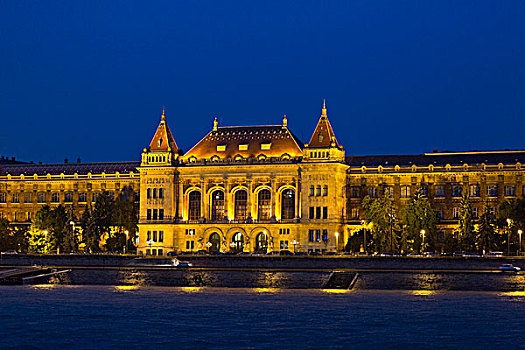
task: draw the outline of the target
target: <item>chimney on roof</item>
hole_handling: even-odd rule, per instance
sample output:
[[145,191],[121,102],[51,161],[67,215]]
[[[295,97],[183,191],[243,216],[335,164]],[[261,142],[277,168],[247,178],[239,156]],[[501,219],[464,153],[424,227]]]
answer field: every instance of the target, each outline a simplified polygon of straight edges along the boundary
[[438,149],[436,148],[434,148],[433,151],[433,153],[438,153]]
[[77,163],[81,163],[81,158],[77,158]]
[[65,158],[64,161],[65,164],[69,163],[68,162],[68,158]]

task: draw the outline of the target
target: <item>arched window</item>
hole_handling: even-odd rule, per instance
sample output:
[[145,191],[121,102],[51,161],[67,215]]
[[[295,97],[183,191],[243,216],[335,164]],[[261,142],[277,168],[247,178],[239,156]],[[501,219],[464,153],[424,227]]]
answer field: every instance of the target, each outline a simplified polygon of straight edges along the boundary
[[153,199],[157,198],[157,189],[155,188],[153,188],[152,193],[152,198],[155,198]]
[[323,187],[323,196],[327,196],[328,194],[328,187],[329,186],[325,185]]
[[[209,246],[209,250],[210,252],[215,251],[215,252],[219,251],[220,247],[220,240],[221,242],[220,235],[216,232],[215,232],[210,235],[209,240],[210,245]],[[222,194],[222,191],[218,191],[221,192]]]
[[258,220],[269,220],[271,216],[271,194],[269,190],[268,189],[264,189],[258,192]]
[[191,191],[189,195],[189,220],[199,220],[201,217],[201,193],[198,191]]
[[151,197],[151,188],[148,188],[147,191],[147,199],[150,199]]
[[319,184],[316,188],[316,196],[321,196],[321,187]]
[[292,189],[287,189],[282,192],[281,205],[281,218],[285,220],[294,219],[295,215],[295,191]]
[[310,190],[309,194],[310,196],[314,196],[315,194],[315,189],[313,185],[310,186]]
[[212,198],[211,203],[212,201],[211,220],[214,221],[222,221],[224,218],[224,192],[221,190],[217,190],[212,193]]
[[241,220],[246,220],[247,216],[247,192],[244,190],[239,190],[235,192],[235,208],[234,212],[235,218],[237,220],[243,221]]
[[267,252],[268,242],[268,238],[266,233],[264,232],[260,232],[256,237],[255,251],[258,252],[265,253]]
[[241,232],[238,232],[234,234],[232,238],[231,250],[235,252],[241,252],[243,251],[244,243],[244,238]]

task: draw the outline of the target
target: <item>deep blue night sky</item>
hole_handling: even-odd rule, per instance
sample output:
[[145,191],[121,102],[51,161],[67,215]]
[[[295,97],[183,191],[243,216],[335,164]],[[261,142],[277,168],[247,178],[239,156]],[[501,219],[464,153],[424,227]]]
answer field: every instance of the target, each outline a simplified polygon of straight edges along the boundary
[[349,154],[410,154],[441,150],[525,149],[525,1],[289,1],[224,1],[0,1],[0,154],[28,161],[61,162],[66,158],[87,161],[116,161],[139,160],[142,148],[150,143],[164,104],[169,124],[180,147],[187,150],[211,129],[213,117],[218,116],[221,125],[280,124],[284,113],[288,114],[288,125],[304,142],[308,142],[319,116],[323,98],[327,99],[328,114],[337,137]]

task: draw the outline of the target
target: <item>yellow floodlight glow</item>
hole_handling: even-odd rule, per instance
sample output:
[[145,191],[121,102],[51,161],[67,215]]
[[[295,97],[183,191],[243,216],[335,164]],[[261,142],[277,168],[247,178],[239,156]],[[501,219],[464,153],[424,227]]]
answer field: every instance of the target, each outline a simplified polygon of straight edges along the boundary
[[181,290],[185,292],[189,292],[191,293],[194,292],[199,292],[203,290],[205,288],[201,287],[180,287],[180,291]]
[[124,291],[135,290],[139,289],[139,286],[135,285],[124,285],[122,286],[115,286],[115,289],[119,291]]
[[273,293],[279,290],[280,289],[274,288],[253,288],[252,290],[257,293]]
[[412,295],[421,296],[426,296],[435,294],[436,292],[432,290],[414,290],[410,292]]
[[322,289],[322,292],[326,293],[335,294],[342,294],[351,292],[351,290],[345,289]]
[[499,294],[499,295],[504,296],[512,296],[525,297],[525,291],[514,291],[510,292],[504,292]]

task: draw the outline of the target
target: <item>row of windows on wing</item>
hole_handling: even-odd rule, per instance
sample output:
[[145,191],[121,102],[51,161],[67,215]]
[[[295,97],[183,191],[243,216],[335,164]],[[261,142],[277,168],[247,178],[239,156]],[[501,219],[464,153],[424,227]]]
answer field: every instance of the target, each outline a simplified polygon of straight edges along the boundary
[[[260,144],[260,149],[261,151],[270,150],[271,148],[271,142],[264,142]],[[216,146],[217,153],[218,152],[224,152],[227,150],[228,146],[227,144],[220,144]],[[244,144],[239,144],[237,148],[240,151],[247,151],[249,147],[248,143]]]
[[[24,203],[33,203],[34,199],[36,198],[37,203],[47,203],[49,198],[50,203],[61,203],[60,199],[62,192],[54,192],[50,193],[46,192],[39,192],[34,196],[33,192],[24,192],[23,195]],[[100,194],[97,192],[92,192],[90,197],[87,192],[79,192],[78,195],[78,202],[83,203],[87,203],[90,198],[90,202],[95,202]],[[74,199],[74,192],[63,192],[63,203],[73,203]],[[11,203],[20,203],[22,198],[21,193],[16,192],[11,194]],[[0,195],[0,203],[6,203],[7,193],[3,192]],[[109,190],[108,194],[113,201],[115,193]]]
[[329,158],[329,152],[327,151],[310,151],[309,153],[309,157],[313,159],[320,159]]
[[[516,185],[505,185],[503,188],[505,197],[512,197],[516,196]],[[468,188],[470,197],[481,197],[481,187],[478,185],[470,185]],[[489,197],[498,197],[498,185],[488,185],[486,188],[486,195]],[[436,185],[434,188],[434,197],[441,198],[445,197],[445,186],[441,185]],[[412,186],[401,186],[400,197],[403,198],[410,198],[412,190],[411,191]],[[350,188],[350,198],[361,198],[361,187],[354,186]],[[452,197],[463,197],[463,186],[458,185],[452,187]],[[376,198],[378,195],[378,187],[369,187],[364,194],[372,198]],[[394,197],[394,188],[391,186],[387,186],[383,188],[383,194],[385,197],[392,198]],[[428,186],[421,186],[421,192],[423,196],[428,196]],[[522,195],[525,195],[525,184],[522,188]]]
[[[262,189],[257,194],[257,221],[266,221],[272,219],[272,198],[270,190],[266,189]],[[234,195],[234,220],[239,221],[245,221],[252,217],[248,207],[248,196],[246,190],[237,190]],[[210,220],[218,222],[225,220],[226,212],[224,191],[220,190],[215,190],[211,196],[211,203]],[[292,189],[285,189],[281,194],[281,220],[290,220],[295,218],[295,191]],[[188,220],[193,221],[200,220],[203,215],[201,204],[201,192],[196,190],[189,193],[188,214]]]
[[[449,209],[439,208],[437,209],[438,217],[441,220],[450,219],[455,220],[459,219],[461,211],[461,207],[457,206],[458,207],[454,207],[449,211]],[[352,208],[351,210],[350,219],[357,220],[361,219],[360,214],[360,208]],[[478,207],[473,206],[471,209],[472,211],[472,217],[478,220],[480,211]],[[494,215],[495,213],[495,208],[491,207],[488,207],[489,214]],[[446,211],[452,215],[449,218],[446,214]]]
[[158,199],[156,198],[163,199],[164,197],[164,189],[162,188],[147,188],[146,195],[147,193],[147,199]]
[[328,196],[328,186],[326,185],[320,186],[322,185],[316,185],[318,186],[311,185],[309,189],[309,196]]
[[[233,155],[233,160],[236,161],[242,161],[247,159],[250,157],[245,157],[239,154],[238,154],[234,156]],[[269,157],[264,154],[260,154],[255,157],[258,161],[263,161],[267,159]],[[210,161],[214,162],[218,162],[222,159],[221,157],[217,155],[212,155],[214,156],[210,157]],[[281,160],[287,160],[291,159],[291,156],[287,153],[283,153],[280,157]],[[190,163],[194,163],[198,161],[198,158],[194,156],[190,156],[188,159],[189,164]]]
[[[413,163],[410,167],[412,172],[416,172],[419,169],[423,170],[427,169],[432,172],[433,172],[436,166],[431,163],[428,167],[422,166],[418,166]],[[468,171],[470,167],[473,168],[478,165],[469,165],[465,163],[460,166],[454,166],[454,168],[463,168],[464,171]],[[372,171],[376,168],[373,165],[368,168],[364,165],[363,161],[361,168],[362,173],[366,173],[367,169]],[[382,172],[386,169],[392,169],[387,166],[386,168],[381,165],[377,166],[377,172]],[[486,170],[487,166],[484,162],[477,166],[479,166],[482,170]],[[451,171],[453,166],[446,164],[444,169],[447,171]],[[520,170],[522,166],[521,163],[518,162],[514,165],[517,170]],[[505,167],[503,163],[500,163],[496,165],[498,169],[501,170]],[[402,168],[398,165],[394,165],[394,171],[399,172]],[[385,162],[385,165],[388,165],[388,162]],[[512,166],[511,164],[507,166]],[[440,167],[439,165],[436,167]]]
[[167,156],[165,155],[151,155],[151,154],[147,156],[148,163],[163,163],[167,162]]

